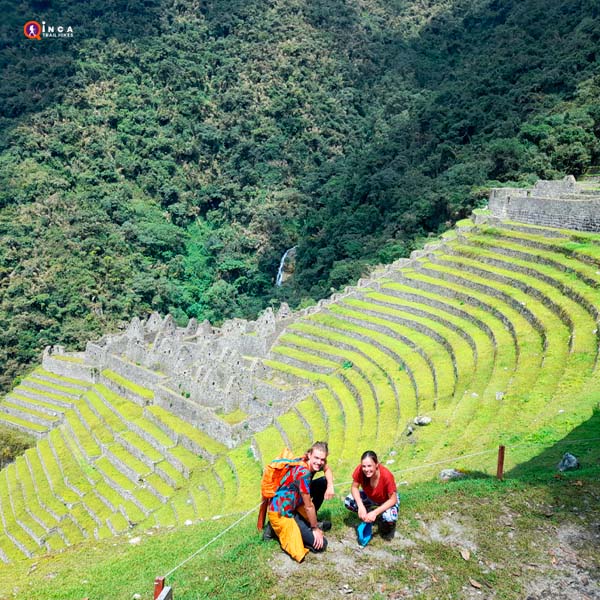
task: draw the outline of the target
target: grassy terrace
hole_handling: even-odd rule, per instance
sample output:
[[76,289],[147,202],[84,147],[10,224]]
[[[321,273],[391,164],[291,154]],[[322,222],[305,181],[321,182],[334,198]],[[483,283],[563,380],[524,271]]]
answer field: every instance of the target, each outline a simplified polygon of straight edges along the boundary
[[75,404],[77,397],[76,395],[67,395],[58,391],[53,388],[49,388],[35,382],[26,380],[14,390],[18,393],[33,400],[40,400],[55,405],[59,408],[70,408]]
[[20,403],[15,402],[10,398],[6,398],[0,406],[1,410],[11,415],[25,421],[29,420],[48,429],[52,429],[55,425],[55,424],[60,422],[60,417],[55,415],[51,415],[46,412],[41,411],[32,405],[24,406]]
[[[589,368],[592,368],[596,360],[597,333],[595,331],[598,314],[597,308],[592,303],[592,296],[581,282],[559,282],[557,278],[549,278],[547,268],[543,278],[539,271],[528,268],[526,272],[523,261],[519,264],[505,262],[494,259],[494,276],[512,280],[514,288],[526,289],[529,295],[534,297],[548,307],[554,314],[569,330],[569,349],[572,355],[578,358],[581,368],[585,368],[582,361],[586,359],[590,361]],[[473,269],[475,265],[490,259],[490,252],[476,252],[478,256],[478,262],[471,258],[460,258],[451,262]],[[485,273],[491,278],[492,274],[490,270],[492,266],[485,262],[485,269],[478,267],[478,272]],[[584,299],[584,294],[589,297]],[[449,264],[450,260],[444,263]]]
[[[531,388],[531,381],[543,386],[553,386],[561,375],[568,349],[569,332],[566,327],[547,309],[541,303],[517,290],[509,289],[501,284],[490,286],[488,281],[471,273],[466,278],[462,271],[425,262],[424,268],[415,279],[422,281],[441,281],[449,293],[456,293],[463,297],[470,296],[477,299],[481,304],[496,313],[501,313],[510,320],[517,339],[518,360],[514,370],[505,386],[496,390],[504,395],[503,399],[505,403],[520,398],[522,403],[527,399],[523,397]],[[496,419],[499,404],[495,397],[490,397],[487,402],[480,402],[469,416],[469,422],[474,422],[478,433],[486,425],[485,437],[493,440],[494,428],[505,426]],[[515,307],[526,303],[525,316]],[[531,310],[535,310],[535,321],[530,320]],[[554,370],[548,368],[551,359]],[[468,442],[473,443],[476,438],[470,438]],[[526,426],[526,417],[521,426]]]
[[82,391],[92,386],[89,382],[79,379],[56,374],[41,367],[37,367],[28,377],[29,381],[38,379],[42,381],[54,383],[58,385],[80,391]]
[[[509,330],[500,316],[489,312],[479,305],[470,302],[463,296],[456,297],[452,290],[446,290],[435,282],[430,283],[431,291],[422,287],[415,281],[405,280],[405,283],[384,283],[380,293],[368,295],[374,300],[387,306],[395,307],[418,302],[425,312],[434,310],[441,320],[458,319],[459,325],[464,327],[474,339],[479,340],[477,369],[471,387],[475,392],[480,392],[479,382],[488,389],[504,385],[509,373],[515,368],[518,356],[514,330]],[[477,379],[480,369],[483,374]]]
[[[336,479],[346,481],[361,452],[371,447],[412,480],[434,476],[439,467],[420,470],[425,464],[463,455],[456,467],[479,469],[479,459],[467,456],[474,451],[493,449],[498,443],[525,444],[541,439],[556,440],[589,416],[590,407],[600,400],[598,330],[600,311],[600,237],[512,224],[492,228],[465,224],[459,233],[445,235],[445,245],[409,268],[402,268],[286,327],[264,362],[277,378],[306,385],[307,396],[237,448],[230,449],[152,402],[154,394],[115,372],[103,371],[107,385],[89,383],[37,369],[7,397],[2,417],[45,437],[0,476],[0,559],[13,561],[89,540],[98,540],[131,530],[132,525],[170,527],[250,509],[258,503],[261,467],[287,445],[300,453],[315,439],[328,440]],[[406,429],[417,414],[428,414],[433,420],[429,427]],[[220,417],[232,426],[242,423],[249,416],[238,410]]]
[[485,310],[482,305],[474,306],[464,300],[460,294],[456,297],[456,290],[447,289],[439,282],[435,282],[437,294],[420,288],[415,285],[403,285],[396,283],[386,284],[379,294],[375,294],[373,299],[387,307],[403,306],[409,298],[412,305],[415,300],[420,300],[419,307],[425,312],[433,310],[439,318],[469,323],[467,329],[478,343],[477,366],[470,382],[462,394],[457,394],[453,400],[439,403],[434,421],[428,430],[420,436],[418,450],[412,447],[406,448],[410,455],[405,459],[417,464],[424,454],[429,454],[433,457],[443,457],[461,435],[460,429],[450,426],[456,422],[467,423],[479,416],[483,406],[494,407],[497,392],[507,389],[518,363],[518,354],[514,338],[497,316]]
[[14,463],[14,475],[16,479],[16,484],[20,486],[23,497],[24,506],[30,516],[37,521],[46,532],[55,527],[59,520],[53,514],[52,515],[40,501],[39,490],[33,478],[28,466],[25,456],[20,456]]
[[[156,407],[150,407],[150,412],[101,385],[91,386],[76,379],[62,378],[39,368],[20,385],[12,400],[7,399],[6,408],[22,416],[6,415],[9,419],[22,421],[22,428],[37,432],[48,429],[36,422],[43,419],[51,425],[63,417],[65,424],[52,432],[24,457],[3,471],[0,488],[6,508],[3,544],[0,548],[0,556],[10,561],[27,554],[59,549],[85,539],[102,538],[127,531],[132,523],[148,522],[148,516],[173,497],[173,506],[168,505],[153,523],[172,524],[202,515],[209,516],[212,509],[205,500],[198,511],[185,490],[186,500],[175,490],[187,488],[187,478],[195,470],[206,470],[206,462],[196,454],[178,444],[176,440],[188,440],[191,445],[209,449],[216,454],[224,455],[223,446],[182,421]],[[224,484],[222,478],[213,478],[212,504],[218,507]],[[233,505],[238,484],[234,474],[227,483]],[[144,478],[143,489],[137,480]]]
[[177,417],[161,407],[154,405],[145,408],[146,414],[150,415],[155,426],[163,431],[163,433],[170,437],[187,439],[193,447],[200,449],[205,449],[209,454],[216,455],[224,453],[226,449],[224,445]]
[[[456,378],[454,385],[453,393],[458,393],[467,386],[475,369],[477,354],[477,347],[472,338],[461,336],[456,329],[452,328],[448,322],[443,322],[433,319],[429,315],[388,308],[363,299],[348,299],[339,303],[343,307],[348,307],[355,311],[359,311],[365,321],[375,323],[394,331],[397,326],[402,326],[406,329],[419,331],[442,346],[447,354],[450,361],[450,369]],[[444,365],[445,360],[442,354],[440,359]],[[440,364],[432,357],[436,365]]]
[[[478,322],[487,322],[494,328],[494,332],[498,338],[496,345],[498,350],[497,359],[495,363],[489,359],[495,357],[495,349],[490,347],[485,336],[480,334],[472,324],[468,331],[479,336],[478,368],[475,374],[477,378],[480,367],[485,372],[489,372],[490,365],[495,366],[490,376],[487,387],[482,390],[480,385],[471,385],[462,396],[458,396],[456,400],[439,408],[437,422],[431,430],[431,434],[439,432],[437,451],[432,447],[425,450],[434,454],[444,454],[452,444],[452,431],[448,431],[448,425],[458,420],[463,420],[467,423],[475,417],[483,416],[483,410],[486,403],[494,409],[496,391],[503,390],[510,379],[516,366],[514,354],[505,351],[511,348],[510,338],[503,327],[494,326],[487,315],[482,313],[479,308]],[[393,286],[395,293],[415,293],[414,288],[398,288]],[[451,293],[439,293],[449,305],[453,302]],[[460,299],[460,310],[473,312],[472,308]],[[380,303],[385,301],[385,297],[378,295],[374,298]],[[422,310],[432,310],[423,303]],[[485,384],[485,378],[479,378],[480,383]],[[446,312],[445,317],[450,319],[450,313]],[[396,302],[404,302],[400,297]],[[437,303],[436,312],[441,305]],[[478,383],[476,378],[471,383]],[[503,334],[506,339],[502,340]]]
[[[340,376],[359,404],[365,432],[371,432],[373,442],[378,435],[396,436],[395,425],[398,421],[399,410],[396,390],[392,383],[377,361],[389,359],[386,355],[374,347],[368,355],[355,351],[349,343],[340,343],[336,346],[324,342],[327,338],[325,330],[321,327],[317,327],[307,324],[299,324],[293,330],[302,335],[292,334],[286,335],[284,339],[297,345],[323,354],[329,352],[330,356],[346,367],[340,372]],[[393,429],[389,430],[391,424]]]
[[151,402],[154,397],[154,392],[151,390],[137,384],[117,373],[109,369],[105,369],[100,374],[109,382],[116,384],[119,388],[123,388],[128,391],[144,400],[146,402]]
[[38,411],[46,415],[55,417],[55,418],[61,418],[65,411],[65,409],[57,406],[57,405],[47,401],[32,398],[18,393],[18,387],[9,394],[6,397],[4,404],[7,400],[30,410]]
[[[430,306],[426,301],[433,302],[433,297],[429,297],[425,294],[421,297],[410,293],[408,289],[395,284],[388,286],[387,291],[395,291],[394,295],[384,293],[385,288],[380,292],[368,292],[362,300],[347,300],[352,305],[358,303],[363,312],[381,314],[393,322],[399,316],[403,319],[416,315],[448,341],[453,348],[460,382],[455,393],[459,396],[462,386],[480,391],[486,386],[495,367],[496,349],[496,340],[491,330],[476,314],[477,310],[473,309],[472,314],[465,312],[462,307],[455,307],[439,302],[437,306]],[[464,350],[460,340],[467,344],[471,352]],[[489,316],[480,311],[480,316],[486,318]],[[450,332],[454,332],[459,339],[453,338]],[[465,354],[473,358],[464,358]],[[408,298],[401,297],[406,294]]]
[[[334,319],[327,324],[333,330],[348,332],[354,339],[365,340],[391,357],[392,361],[384,370],[392,376],[401,367],[405,368],[410,365],[411,356],[416,358],[415,366],[410,369],[418,383],[419,399],[434,398],[434,403],[440,398],[451,396],[455,388],[457,374],[451,350],[434,337],[425,335],[419,331],[378,317],[365,314],[361,311],[341,305],[331,307],[328,312],[332,312]],[[420,364],[417,357],[425,362]]]

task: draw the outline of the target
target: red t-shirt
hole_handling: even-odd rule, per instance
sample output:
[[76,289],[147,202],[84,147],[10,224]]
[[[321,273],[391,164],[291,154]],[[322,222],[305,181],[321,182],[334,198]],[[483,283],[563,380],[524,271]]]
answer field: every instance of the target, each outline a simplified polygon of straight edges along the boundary
[[397,488],[393,474],[383,465],[379,463],[379,480],[376,488],[372,488],[369,483],[369,479],[364,476],[360,465],[357,466],[352,475],[353,480],[359,484],[370,499],[379,506],[388,500],[391,494],[397,491]]

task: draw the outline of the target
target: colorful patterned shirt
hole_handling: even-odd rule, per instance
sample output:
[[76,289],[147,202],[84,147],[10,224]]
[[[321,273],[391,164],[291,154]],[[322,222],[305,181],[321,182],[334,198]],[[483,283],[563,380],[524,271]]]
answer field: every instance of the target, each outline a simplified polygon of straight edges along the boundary
[[276,512],[282,516],[293,517],[294,512],[303,502],[301,494],[310,494],[310,486],[313,475],[306,465],[302,464],[288,469],[286,473],[282,478],[279,488],[269,503],[269,511]]

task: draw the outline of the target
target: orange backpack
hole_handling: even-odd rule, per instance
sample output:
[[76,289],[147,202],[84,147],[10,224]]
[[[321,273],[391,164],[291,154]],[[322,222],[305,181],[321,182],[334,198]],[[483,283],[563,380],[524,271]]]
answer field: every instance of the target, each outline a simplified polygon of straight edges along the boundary
[[306,465],[305,457],[294,457],[293,453],[285,446],[280,454],[268,464],[264,468],[263,475],[261,481],[261,490],[262,502],[259,511],[257,526],[257,530],[262,530],[265,522],[269,499],[275,495],[282,479],[291,467],[299,465]]

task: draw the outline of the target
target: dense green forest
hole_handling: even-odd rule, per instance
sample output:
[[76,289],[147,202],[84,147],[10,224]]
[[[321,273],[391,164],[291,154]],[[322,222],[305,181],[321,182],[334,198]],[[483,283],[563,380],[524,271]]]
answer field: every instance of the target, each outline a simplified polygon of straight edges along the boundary
[[[358,278],[370,265],[405,256],[429,234],[440,232],[486,199],[489,186],[580,174],[600,160],[600,7],[595,0],[123,0],[98,1],[0,0],[4,22],[1,30],[0,149],[0,386],[7,387],[46,345],[60,342],[74,349],[135,315],[170,312],[182,323],[191,316],[216,322],[232,316],[253,317],[264,307],[285,300],[296,306],[313,301]],[[27,20],[72,27],[73,38],[32,40],[22,34]],[[282,287],[274,284],[280,256],[293,245],[298,246],[295,274]]]

